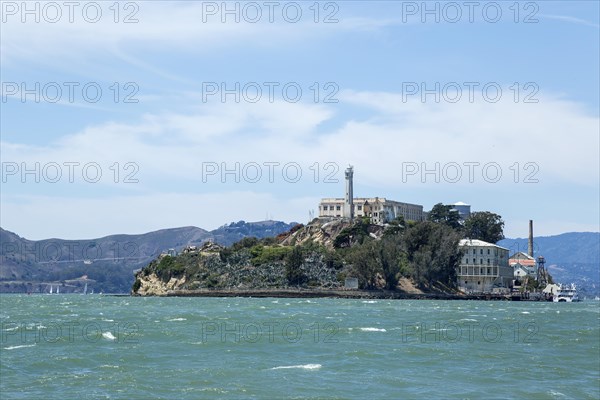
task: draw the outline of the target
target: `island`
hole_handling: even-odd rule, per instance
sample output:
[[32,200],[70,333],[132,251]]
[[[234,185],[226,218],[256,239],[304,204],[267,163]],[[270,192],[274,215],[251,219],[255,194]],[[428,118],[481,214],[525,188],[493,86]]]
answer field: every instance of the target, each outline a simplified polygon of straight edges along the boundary
[[401,217],[387,224],[372,224],[367,217],[353,220],[316,218],[307,225],[300,224],[275,237],[261,239],[246,237],[228,247],[208,241],[201,246],[188,246],[179,253],[165,252],[136,273],[131,294],[139,296],[170,296],[227,297],[234,296],[257,297],[322,297],[410,299],[481,299],[490,298],[489,294],[468,295],[459,290],[456,284],[458,267],[464,250],[459,245],[462,233],[442,222],[424,221],[419,222],[405,221]]

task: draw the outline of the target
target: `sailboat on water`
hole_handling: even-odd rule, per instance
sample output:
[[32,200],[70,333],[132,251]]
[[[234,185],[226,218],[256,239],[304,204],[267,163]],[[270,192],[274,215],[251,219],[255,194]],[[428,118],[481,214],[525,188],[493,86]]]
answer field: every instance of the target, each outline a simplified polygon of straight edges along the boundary
[[83,292],[82,294],[85,295],[87,294],[87,290],[88,286],[86,281]]
[[51,284],[49,294],[53,294],[53,287]]

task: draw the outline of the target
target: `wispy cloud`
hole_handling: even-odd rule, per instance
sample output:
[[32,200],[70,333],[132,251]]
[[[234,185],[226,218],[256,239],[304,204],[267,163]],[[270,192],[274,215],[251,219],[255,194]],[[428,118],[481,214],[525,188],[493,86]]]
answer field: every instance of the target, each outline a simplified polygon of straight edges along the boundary
[[[33,22],[21,23],[19,14],[7,16],[7,22],[2,24],[2,42],[3,62],[6,67],[17,66],[19,62],[26,61],[67,70],[97,69],[97,63],[105,63],[105,58],[114,56],[134,65],[150,69],[150,65],[137,59],[132,55],[137,52],[152,53],[164,51],[212,55],[217,51],[221,52],[227,49],[268,48],[276,49],[280,47],[303,43],[308,39],[319,39],[331,35],[342,35],[350,31],[373,30],[396,24],[399,20],[347,15],[333,23],[314,23],[307,4],[302,19],[297,23],[288,23],[281,17],[281,9],[272,23],[266,13],[257,24],[245,21],[233,22],[235,16],[229,15],[228,23],[222,23],[220,14],[206,17],[203,2],[148,2],[137,3],[140,9],[135,15],[138,23],[114,23],[112,11],[108,9],[108,2],[104,7],[104,17],[96,23],[89,23],[79,18],[71,22],[66,18],[61,18],[57,23]],[[154,70],[161,76],[167,76],[166,71]],[[214,2],[220,7],[221,3]]]
[[555,15],[543,14],[539,14],[539,17],[542,18],[562,21],[570,23],[588,26],[596,28],[600,28],[599,24],[579,18],[563,15]]

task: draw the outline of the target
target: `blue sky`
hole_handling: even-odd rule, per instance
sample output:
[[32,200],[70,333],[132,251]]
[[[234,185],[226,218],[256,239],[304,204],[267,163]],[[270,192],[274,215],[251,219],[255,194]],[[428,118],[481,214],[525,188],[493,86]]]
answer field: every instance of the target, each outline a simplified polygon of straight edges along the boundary
[[355,196],[379,196],[423,205],[427,211],[437,202],[467,202],[476,210],[490,210],[503,216],[507,237],[527,236],[527,220],[534,219],[536,235],[600,230],[599,3],[594,1],[475,2],[471,9],[463,2],[274,2],[271,23],[266,2],[229,2],[225,7],[223,2],[119,2],[118,15],[112,2],[78,2],[73,11],[59,3],[29,2],[29,15],[19,2],[2,2],[1,49],[1,92],[2,227],[29,238],[90,238],[116,233],[139,233],[171,227],[192,225],[212,229],[230,221],[272,219],[306,222],[321,197],[343,197],[343,171],[350,163],[355,169]]

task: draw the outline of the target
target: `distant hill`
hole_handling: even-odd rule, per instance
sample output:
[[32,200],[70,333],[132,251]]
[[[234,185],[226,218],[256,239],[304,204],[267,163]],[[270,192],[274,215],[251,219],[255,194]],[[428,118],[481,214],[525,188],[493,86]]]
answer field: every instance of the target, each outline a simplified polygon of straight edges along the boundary
[[62,285],[61,292],[80,291],[86,281],[81,278],[87,275],[89,286],[97,292],[125,293],[129,291],[133,282],[133,271],[146,265],[162,252],[172,248],[178,251],[189,245],[198,246],[209,240],[225,245],[229,245],[246,236],[269,237],[287,231],[296,224],[277,221],[246,222],[242,221],[223,226],[210,232],[197,227],[186,227],[167,229],[136,235],[114,235],[88,240],[73,240],[51,239],[36,241],[27,240],[12,232],[0,228],[0,292],[46,292],[49,283]]
[[[551,236],[534,238],[534,257],[544,256],[546,263],[546,267],[556,282],[567,283],[574,282],[579,286],[584,296],[591,297],[600,295],[600,232],[574,232]],[[527,238],[503,239],[498,244],[509,249],[511,255],[518,251],[527,251]]]
[[228,246],[240,240],[245,237],[253,236],[258,238],[273,237],[283,232],[287,231],[298,223],[293,222],[288,224],[280,221],[267,220],[258,222],[248,223],[244,221],[234,222],[222,226],[210,232],[213,238],[213,241],[222,245]]

